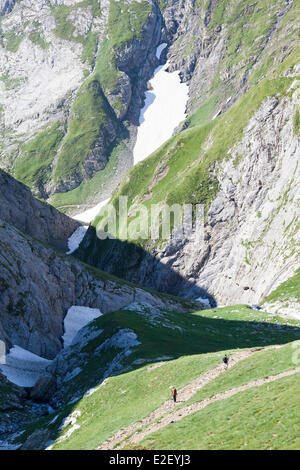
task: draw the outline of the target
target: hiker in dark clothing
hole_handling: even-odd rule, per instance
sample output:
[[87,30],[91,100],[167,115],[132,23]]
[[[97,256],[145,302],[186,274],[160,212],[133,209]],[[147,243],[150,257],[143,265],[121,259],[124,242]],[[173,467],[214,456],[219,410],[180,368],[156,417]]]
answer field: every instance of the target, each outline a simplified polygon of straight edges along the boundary
[[173,401],[176,402],[177,395],[177,391],[175,387],[173,387],[171,391],[172,393]]
[[229,358],[225,353],[225,355],[222,360],[223,360],[224,366],[226,371],[228,369],[229,363]]

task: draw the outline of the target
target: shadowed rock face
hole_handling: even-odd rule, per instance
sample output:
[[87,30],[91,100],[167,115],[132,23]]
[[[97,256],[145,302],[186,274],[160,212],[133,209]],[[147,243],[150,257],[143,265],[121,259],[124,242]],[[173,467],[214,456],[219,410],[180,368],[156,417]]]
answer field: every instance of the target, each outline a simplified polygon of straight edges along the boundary
[[16,0],[0,0],[0,15],[9,14],[12,9],[14,5]]
[[59,249],[67,250],[67,240],[80,224],[74,220],[61,213],[51,206],[44,203],[33,197],[29,188],[16,180],[1,170],[0,171],[0,218],[32,236]]
[[5,341],[9,347],[14,344],[46,358],[53,359],[62,347],[63,321],[68,309],[74,305],[98,308],[104,314],[124,307],[135,301],[146,301],[153,305],[159,305],[184,310],[181,302],[149,293],[137,287],[127,285],[114,280],[108,280],[105,275],[88,267],[76,260],[48,247],[5,222],[0,220],[0,339]]
[[[0,383],[1,381],[0,390],[0,412],[15,409],[22,409],[22,402],[26,396],[26,392],[20,387],[8,381],[4,375],[0,373]],[[1,426],[0,428],[0,434],[1,432]]]

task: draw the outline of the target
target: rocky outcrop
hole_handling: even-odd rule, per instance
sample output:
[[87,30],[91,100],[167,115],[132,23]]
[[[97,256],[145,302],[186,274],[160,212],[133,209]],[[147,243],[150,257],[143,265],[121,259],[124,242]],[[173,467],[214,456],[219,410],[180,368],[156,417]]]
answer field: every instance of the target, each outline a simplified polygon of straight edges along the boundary
[[77,222],[56,210],[55,208],[33,197],[29,188],[16,180],[1,170],[0,171],[0,216],[1,220],[13,225],[19,229],[40,240],[66,252],[67,246],[67,241],[70,236],[79,226]]
[[299,104],[299,96],[296,90],[292,98],[272,98],[263,103],[246,127],[242,140],[230,150],[231,158],[216,166],[215,170],[220,189],[208,212],[205,247],[197,254],[196,259],[185,273],[187,278],[196,280],[196,284],[207,288],[215,297],[220,304],[247,302],[258,303],[276,287],[294,274],[299,265],[299,225],[297,228],[298,200],[298,187],[300,179],[299,156],[299,141],[293,130],[291,118]]
[[[12,410],[23,409],[24,401],[26,397],[26,393],[23,388],[17,386],[17,385],[13,384],[7,380],[5,376],[0,373],[0,412]],[[0,428],[0,435],[1,433],[1,426]]]

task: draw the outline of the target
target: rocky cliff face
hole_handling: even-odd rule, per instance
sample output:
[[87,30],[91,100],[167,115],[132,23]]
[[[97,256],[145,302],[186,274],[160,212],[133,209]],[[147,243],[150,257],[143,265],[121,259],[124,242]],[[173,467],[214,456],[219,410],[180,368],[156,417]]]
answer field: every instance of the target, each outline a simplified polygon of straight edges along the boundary
[[175,300],[146,292],[137,287],[131,286],[110,278],[105,274],[84,265],[75,259],[58,252],[25,234],[1,219],[0,229],[1,235],[0,268],[0,339],[4,340],[8,346],[15,344],[32,352],[47,358],[53,358],[62,349],[63,321],[68,309],[74,305],[99,308],[102,313],[107,313],[130,304],[135,301],[145,301],[155,305],[167,305],[171,307],[184,308],[182,303]]
[[[169,0],[162,11],[165,23],[166,35],[170,43],[170,47],[168,57],[171,63],[171,69],[180,69],[184,80],[189,82],[190,99],[188,105],[188,111],[191,116],[195,111],[202,116],[202,122],[212,119],[216,114],[224,112],[248,89],[261,79],[264,73],[281,62],[290,54],[297,42],[297,37],[292,33],[296,30],[295,15],[300,11],[297,3],[292,0],[282,1],[273,0],[269,6],[263,0],[252,4],[246,1],[241,2],[233,0],[222,2],[215,0],[205,2],[194,0]],[[280,37],[280,48],[278,42]]]
[[112,273],[117,273],[136,282],[165,291],[193,297],[211,295],[211,303],[259,302],[272,290],[294,273],[299,263],[299,203],[297,194],[299,185],[299,57],[296,17],[300,10],[296,1],[274,1],[269,7],[263,1],[252,4],[230,0],[226,3],[217,1],[205,2],[176,0],[164,3],[162,10],[164,25],[162,36],[170,45],[168,55],[171,70],[180,68],[184,80],[189,81],[190,97],[188,105],[189,116],[180,128],[179,133],[160,155],[158,151],[138,168],[132,170],[112,199],[116,206],[118,195],[127,195],[132,205],[131,212],[142,203],[149,207],[153,202],[204,204],[206,213],[205,242],[202,246],[195,246],[187,240],[174,241],[158,246],[152,239],[138,246],[115,242],[100,242],[91,227],[77,256]]
[[0,217],[3,221],[13,225],[24,232],[34,237],[59,249],[67,251],[67,240],[79,225],[76,221],[59,212],[53,207],[40,201],[33,197],[29,188],[16,180],[1,170],[0,171]]

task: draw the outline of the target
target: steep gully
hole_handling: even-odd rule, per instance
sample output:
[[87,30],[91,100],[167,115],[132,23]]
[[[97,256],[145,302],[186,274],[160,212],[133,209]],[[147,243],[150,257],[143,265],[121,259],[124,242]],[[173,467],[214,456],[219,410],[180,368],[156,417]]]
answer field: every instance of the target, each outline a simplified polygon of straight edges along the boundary
[[[177,127],[186,117],[186,107],[189,97],[188,85],[181,82],[179,71],[168,72],[169,63],[168,60],[165,64],[160,66],[155,69],[153,78],[149,82],[149,89],[145,94],[145,106],[140,110],[139,124],[135,146],[133,151],[134,165],[139,163],[156,150],[171,137],[174,131]],[[74,216],[74,219],[85,224],[78,228],[70,238],[68,243],[69,249],[68,254],[72,254],[79,246],[85,235],[88,228],[88,224],[98,215],[101,209],[109,202],[109,198],[89,209]],[[156,50],[156,56],[159,61],[162,53],[166,48],[168,43],[161,43]]]
[[[188,91],[188,85],[181,82],[179,71],[168,72],[168,68],[170,64],[168,61],[163,65],[161,65],[154,70],[154,75],[149,84],[149,89],[145,94],[145,102],[144,107],[140,110],[139,124],[135,146],[133,152],[134,164],[138,164],[157,149],[171,137],[176,128],[186,117],[186,106],[189,98]],[[90,223],[98,214],[101,208],[110,200],[106,199],[95,206],[79,214],[76,214],[73,218],[86,224]],[[161,43],[156,50],[156,56],[159,61],[162,53],[167,47],[167,43]]]

